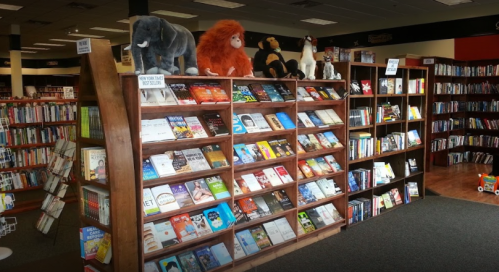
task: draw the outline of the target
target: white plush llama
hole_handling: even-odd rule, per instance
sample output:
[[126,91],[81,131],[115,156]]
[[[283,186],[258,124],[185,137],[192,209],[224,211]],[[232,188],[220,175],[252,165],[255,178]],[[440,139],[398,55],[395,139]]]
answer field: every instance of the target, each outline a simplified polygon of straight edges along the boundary
[[306,35],[300,42],[300,46],[302,47],[302,51],[300,59],[300,70],[305,74],[305,78],[312,80],[316,79],[315,78],[316,60],[315,55],[317,51],[316,47],[317,43],[317,39],[311,36]]

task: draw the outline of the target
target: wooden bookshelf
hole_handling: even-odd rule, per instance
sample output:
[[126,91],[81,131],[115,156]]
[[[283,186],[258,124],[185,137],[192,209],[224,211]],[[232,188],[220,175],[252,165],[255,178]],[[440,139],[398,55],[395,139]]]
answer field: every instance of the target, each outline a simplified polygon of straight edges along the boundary
[[[360,131],[369,132],[373,138],[373,156],[358,158],[354,160],[348,160],[346,172],[348,181],[348,172],[358,169],[364,169],[371,170],[371,178],[374,174],[374,162],[382,162],[389,163],[392,167],[396,177],[388,183],[374,187],[372,178],[368,181],[369,187],[352,192],[347,192],[347,201],[349,202],[358,198],[367,198],[373,206],[373,196],[378,196],[392,189],[397,188],[403,201],[404,197],[404,187],[407,182],[417,182],[420,196],[424,199],[424,175],[413,173],[405,177],[405,162],[410,158],[415,158],[419,170],[425,169],[425,147],[429,144],[426,140],[427,130],[426,121],[430,119],[426,117],[427,111],[427,104],[428,74],[430,73],[426,67],[406,66],[399,66],[395,76],[385,76],[386,65],[354,62],[336,63],[335,67],[345,79],[350,93],[350,85],[354,79],[361,85],[361,80],[370,80],[372,95],[348,95],[348,112],[359,107],[370,107],[372,116],[370,125],[351,126],[349,117],[346,124],[348,132]],[[393,132],[405,132],[405,149],[377,154],[376,149],[376,140]],[[384,102],[388,102],[392,105],[398,105],[401,113],[400,120],[389,122],[376,123],[376,114],[378,114],[378,105]],[[402,94],[379,94],[379,78],[402,78]],[[423,93],[408,93],[409,81],[422,77],[425,81]],[[407,132],[411,130],[417,130],[423,145],[408,148]],[[409,105],[418,107],[422,119],[409,120],[408,113]],[[351,223],[346,217],[346,223],[348,227],[359,223]]]
[[[234,249],[234,234],[242,230],[283,217],[287,219],[296,235],[298,228],[297,213],[306,207],[298,207],[298,184],[314,181],[321,178],[333,178],[344,193],[309,204],[311,208],[332,202],[344,218],[346,214],[346,170],[328,175],[297,181],[298,158],[312,158],[332,154],[344,170],[347,166],[346,148],[333,148],[313,153],[295,155],[233,166],[233,144],[243,143],[248,144],[263,140],[287,139],[295,153],[298,144],[297,135],[333,131],[345,147],[346,141],[345,125],[338,125],[321,128],[302,128],[256,133],[250,133],[200,139],[185,140],[190,145],[175,145],[184,141],[149,143],[142,143],[140,137],[141,119],[163,118],[168,115],[200,116],[204,113],[213,111],[218,112],[232,133],[232,114],[257,113],[267,114],[279,112],[286,112],[292,120],[296,120],[299,111],[333,108],[341,119],[345,121],[346,101],[322,101],[318,103],[294,102],[242,103],[149,107],[141,106],[139,97],[137,77],[128,73],[120,77],[128,112],[134,156],[137,203],[142,203],[143,198],[142,189],[164,184],[184,182],[198,178],[220,175],[229,191],[233,193],[233,180],[242,175],[255,172],[266,168],[281,165],[285,167],[294,181],[270,188],[200,204],[165,213],[148,216],[144,216],[141,204],[137,205],[139,248],[139,263],[141,267],[148,261],[155,261],[193,249],[203,245],[212,245],[223,242],[233,257]],[[160,221],[181,213],[200,214],[204,209],[216,206],[223,201],[232,206],[234,201],[246,197],[260,196],[275,190],[285,190],[295,208],[231,227],[218,235],[210,235],[191,241],[150,253],[144,254],[142,235],[144,223]],[[227,168],[220,168],[170,176],[157,179],[144,181],[142,177],[142,167],[143,159],[170,150],[179,150],[196,147],[202,147],[209,144],[219,144],[231,166]],[[247,85],[252,83],[269,84],[279,83],[285,85],[296,95],[297,88],[306,86],[323,87],[345,87],[345,81],[298,81],[290,79],[206,77],[165,76],[166,83],[219,83],[225,91],[232,90],[232,85]],[[285,251],[289,252],[324,237],[338,233],[345,222],[341,221],[326,228],[315,231],[309,235],[293,239],[237,260],[213,271],[242,270],[254,264],[270,260],[264,257]]]
[[106,166],[107,184],[100,184],[90,181],[83,181],[80,167],[75,167],[80,197],[80,201],[84,201],[81,186],[91,184],[108,190],[110,195],[110,225],[103,225],[96,221],[85,217],[81,204],[80,206],[81,222],[83,226],[94,226],[111,234],[113,255],[110,264],[102,264],[96,260],[82,261],[86,264],[90,264],[101,271],[139,271],[137,233],[137,206],[135,188],[133,157],[130,132],[123,95],[121,91],[118,75],[111,50],[110,42],[106,40],[91,40],[92,52],[82,56],[79,90],[82,98],[78,100],[78,116],[81,117],[81,106],[98,106],[105,139],[89,139],[80,137],[81,133],[81,123],[77,121],[77,152],[75,165],[81,165],[81,147],[102,147],[106,149]]

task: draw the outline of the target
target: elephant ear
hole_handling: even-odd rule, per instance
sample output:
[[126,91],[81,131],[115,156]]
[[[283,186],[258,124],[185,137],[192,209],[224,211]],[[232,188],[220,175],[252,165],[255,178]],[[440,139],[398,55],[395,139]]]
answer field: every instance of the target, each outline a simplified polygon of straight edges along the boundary
[[170,47],[175,39],[177,35],[177,32],[174,27],[170,23],[163,19],[161,19],[160,22],[161,39],[164,44],[166,47]]

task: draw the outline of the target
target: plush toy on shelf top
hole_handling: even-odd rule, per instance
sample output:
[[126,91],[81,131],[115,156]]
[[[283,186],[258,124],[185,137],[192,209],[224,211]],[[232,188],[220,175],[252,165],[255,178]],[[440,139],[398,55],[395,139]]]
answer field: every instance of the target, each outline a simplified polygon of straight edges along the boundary
[[[171,24],[165,20],[152,16],[141,16],[133,25],[132,42],[126,49],[131,50],[135,65],[135,74],[164,74],[166,75],[179,74],[179,67],[175,66],[178,62],[178,57],[183,55],[186,69],[184,74],[189,75],[198,75],[195,40],[191,32],[184,27],[176,24]],[[159,64],[156,57],[161,55],[161,60]]]
[[336,74],[333,66],[331,60],[331,56],[327,55],[324,55],[323,57],[325,62],[323,72],[323,79],[330,80],[341,80],[341,74],[339,73]]
[[315,78],[316,61],[316,57],[317,49],[316,50],[317,43],[317,39],[311,36],[306,36],[300,40],[299,45],[302,50],[300,61],[300,69],[304,72],[307,79],[314,80]]
[[263,72],[264,76],[270,78],[290,78],[288,77],[303,79],[305,75],[298,68],[298,63],[295,59],[291,59],[286,62],[280,52],[279,42],[272,36],[265,37],[258,43],[259,49],[255,54],[254,59],[254,70]]
[[214,76],[249,77],[253,77],[252,67],[249,59],[244,50],[244,29],[236,20],[221,20],[215,24],[212,28],[208,29],[200,38],[197,48],[198,65],[201,75]]

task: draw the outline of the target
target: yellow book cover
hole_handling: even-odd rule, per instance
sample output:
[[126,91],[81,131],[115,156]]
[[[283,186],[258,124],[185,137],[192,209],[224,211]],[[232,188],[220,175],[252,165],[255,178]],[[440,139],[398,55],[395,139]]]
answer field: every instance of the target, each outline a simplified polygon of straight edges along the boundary
[[110,261],[112,256],[111,239],[111,234],[107,233],[106,232],[104,236],[101,240],[97,251],[95,259],[105,264],[109,264]]
[[276,157],[275,153],[273,151],[267,141],[260,141],[256,143],[260,151],[266,160],[273,159],[277,158]]
[[421,78],[421,84],[420,93],[423,94],[424,94],[425,80],[424,78]]
[[410,109],[415,120],[416,119],[420,119],[419,116],[416,111],[418,109],[415,107],[411,107]]
[[376,154],[381,154],[381,141],[379,140],[377,140],[376,147]]

